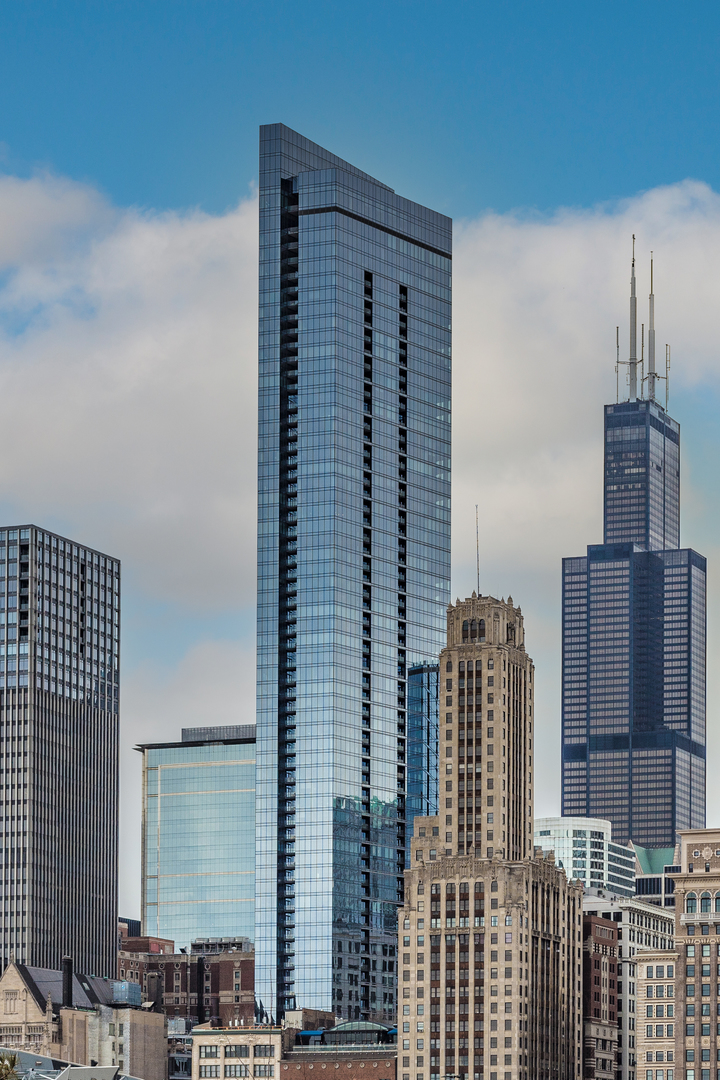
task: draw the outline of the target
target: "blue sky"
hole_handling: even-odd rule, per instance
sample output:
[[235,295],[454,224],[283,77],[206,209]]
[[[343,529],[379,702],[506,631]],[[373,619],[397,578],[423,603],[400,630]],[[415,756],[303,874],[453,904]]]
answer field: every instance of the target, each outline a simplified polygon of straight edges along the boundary
[[[123,749],[121,905],[128,916],[139,911],[139,760],[132,743],[178,737],[182,725],[245,722],[254,718],[255,467],[257,209],[254,201],[259,123],[283,121],[414,199],[455,217],[453,596],[474,588],[475,502],[481,505],[482,587],[521,602],[538,675],[538,814],[558,811],[559,560],[601,539],[602,403],[614,399],[615,325],[626,342],[630,235],[638,235],[638,290],[643,320],[650,248],[655,249],[658,343],[673,342],[672,412],[683,425],[683,541],[710,557],[709,709],[711,769],[720,763],[720,677],[714,663],[720,622],[719,535],[720,367],[715,313],[720,286],[720,157],[718,90],[720,10],[716,5],[520,3],[273,4],[171,0],[26,2],[0,5],[0,519],[44,524],[121,558],[123,565]],[[720,819],[720,793],[710,788],[708,823]]]
[[474,216],[481,210],[594,204],[693,176],[718,187],[720,118],[718,84],[720,9],[713,3],[494,3],[366,2],[360,5],[314,2],[267,4],[226,0],[128,0],[112,4],[99,0],[29,0],[0,7],[0,139],[5,143],[5,167],[21,174],[40,166],[95,184],[118,203],[159,208],[197,206],[216,213],[234,204],[256,175],[257,126],[281,119],[417,199],[457,217]]

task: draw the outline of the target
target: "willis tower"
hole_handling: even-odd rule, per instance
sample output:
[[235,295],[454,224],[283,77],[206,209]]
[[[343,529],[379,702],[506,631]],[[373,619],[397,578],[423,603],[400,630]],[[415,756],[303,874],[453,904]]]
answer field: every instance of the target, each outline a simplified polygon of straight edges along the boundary
[[629,399],[604,408],[604,543],[587,547],[587,556],[563,559],[562,770],[562,814],[610,819],[615,840],[650,847],[674,846],[678,830],[705,827],[706,559],[691,549],[680,548],[680,427],[656,399],[654,300],[651,271],[647,376],[638,378],[635,260],[632,256],[630,322]]

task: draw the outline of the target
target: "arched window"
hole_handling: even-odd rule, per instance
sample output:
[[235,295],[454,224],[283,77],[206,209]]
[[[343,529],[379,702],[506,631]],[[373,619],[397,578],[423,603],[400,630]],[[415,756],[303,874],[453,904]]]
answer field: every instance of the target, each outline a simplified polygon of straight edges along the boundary
[[477,640],[477,621],[473,618],[470,625],[470,640],[473,641]]
[[467,664],[467,669],[469,672],[473,671],[473,662],[471,659]]
[[451,673],[453,667],[452,662],[450,659],[446,664],[446,671]]
[[465,662],[461,661],[459,663],[459,674],[464,674],[465,670]]
[[709,913],[711,910],[711,894],[708,892],[704,892],[701,896],[701,904],[700,909],[701,913]]
[[462,639],[464,643],[468,641],[469,637],[469,624],[468,620],[464,620],[462,627]]
[[693,913],[693,914],[697,912],[697,899],[695,893],[689,893],[686,898],[686,913]]
[[720,893],[716,893],[715,898],[715,913],[720,912]]
[[485,620],[481,619],[479,623],[479,638],[481,641],[485,640]]

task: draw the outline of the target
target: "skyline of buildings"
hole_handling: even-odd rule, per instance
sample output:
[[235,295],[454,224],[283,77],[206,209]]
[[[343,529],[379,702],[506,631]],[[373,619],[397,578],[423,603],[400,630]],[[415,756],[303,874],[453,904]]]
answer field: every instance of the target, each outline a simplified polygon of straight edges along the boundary
[[638,380],[635,260],[632,256],[629,399],[604,408],[604,540],[588,546],[585,557],[563,559],[562,734],[562,815],[609,819],[616,842],[633,841],[646,848],[673,846],[678,830],[705,826],[706,559],[691,549],[680,549],[680,427],[655,399],[656,380],[655,363],[654,297],[651,291],[647,399]]
[[[137,746],[143,756],[143,939],[161,938],[183,947],[160,965],[131,949],[120,954],[139,1005],[141,985],[180,1018],[225,1005],[228,1024],[251,1015],[239,965],[228,960],[222,986],[200,965],[189,971],[200,938],[256,937],[255,1015],[278,1018],[297,1007],[323,1010],[351,1021],[398,1021],[401,1080],[499,1076],[512,1080],[577,1078],[583,1051],[596,1076],[614,1077],[617,1053],[623,1080],[641,1080],[636,1052],[636,946],[670,949],[673,914],[685,933],[711,937],[686,949],[715,949],[720,933],[720,848],[707,847],[708,832],[684,833],[682,876],[667,862],[682,822],[704,822],[705,684],[705,559],[679,544],[679,426],[656,401],[653,367],[648,397],[605,406],[605,539],[583,558],[563,560],[563,817],[533,820],[534,666],[526,652],[523,615],[511,600],[479,595],[449,604],[450,221],[407,200],[280,124],[261,130],[260,393],[258,560],[258,731],[252,725],[183,729],[181,741]],[[58,948],[84,966],[107,965],[108,897],[97,884],[116,852],[119,661],[119,563],[29,525],[0,534],[0,578],[7,580],[2,697],[7,825],[25,815],[26,755],[30,762],[29,813],[36,840],[52,783],[69,791],[77,818],[64,821],[64,847],[6,857],[6,890],[25,883],[25,862],[37,873],[8,920],[15,931],[4,951],[31,967],[58,968]],[[675,914],[642,902],[633,895],[634,850],[613,840],[613,831],[638,846],[638,861],[655,866],[680,886]],[[49,866],[86,901],[60,913],[67,925],[37,929],[38,870]],[[649,1061],[710,1061],[704,1022],[669,1054],[670,1027],[647,1031]],[[694,1004],[720,1009],[705,981]],[[95,954],[78,949],[79,929],[95,942]],[[686,837],[697,837],[696,865],[687,862]],[[690,892],[704,862],[706,890]],[[445,647],[438,648],[439,618],[445,623]],[[631,395],[639,387],[631,359]]]
[[[392,189],[280,123],[260,129],[260,244],[258,502],[256,971],[258,999],[277,1018],[297,1003],[354,1018],[375,1011],[395,1016],[395,988],[385,985],[374,1002],[359,977],[359,958],[387,957],[396,946],[397,907],[402,903],[407,844],[408,669],[435,662],[443,643],[446,606],[450,597],[450,463],[451,221],[446,217],[397,195]],[[335,964],[341,953],[356,960],[340,969]]]

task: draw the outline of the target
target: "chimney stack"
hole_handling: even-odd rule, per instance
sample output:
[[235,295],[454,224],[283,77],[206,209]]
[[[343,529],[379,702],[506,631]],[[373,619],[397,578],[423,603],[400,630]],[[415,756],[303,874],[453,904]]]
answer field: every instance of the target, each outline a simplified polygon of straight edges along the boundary
[[62,1007],[72,1008],[73,1004],[73,958],[65,955],[62,959]]

